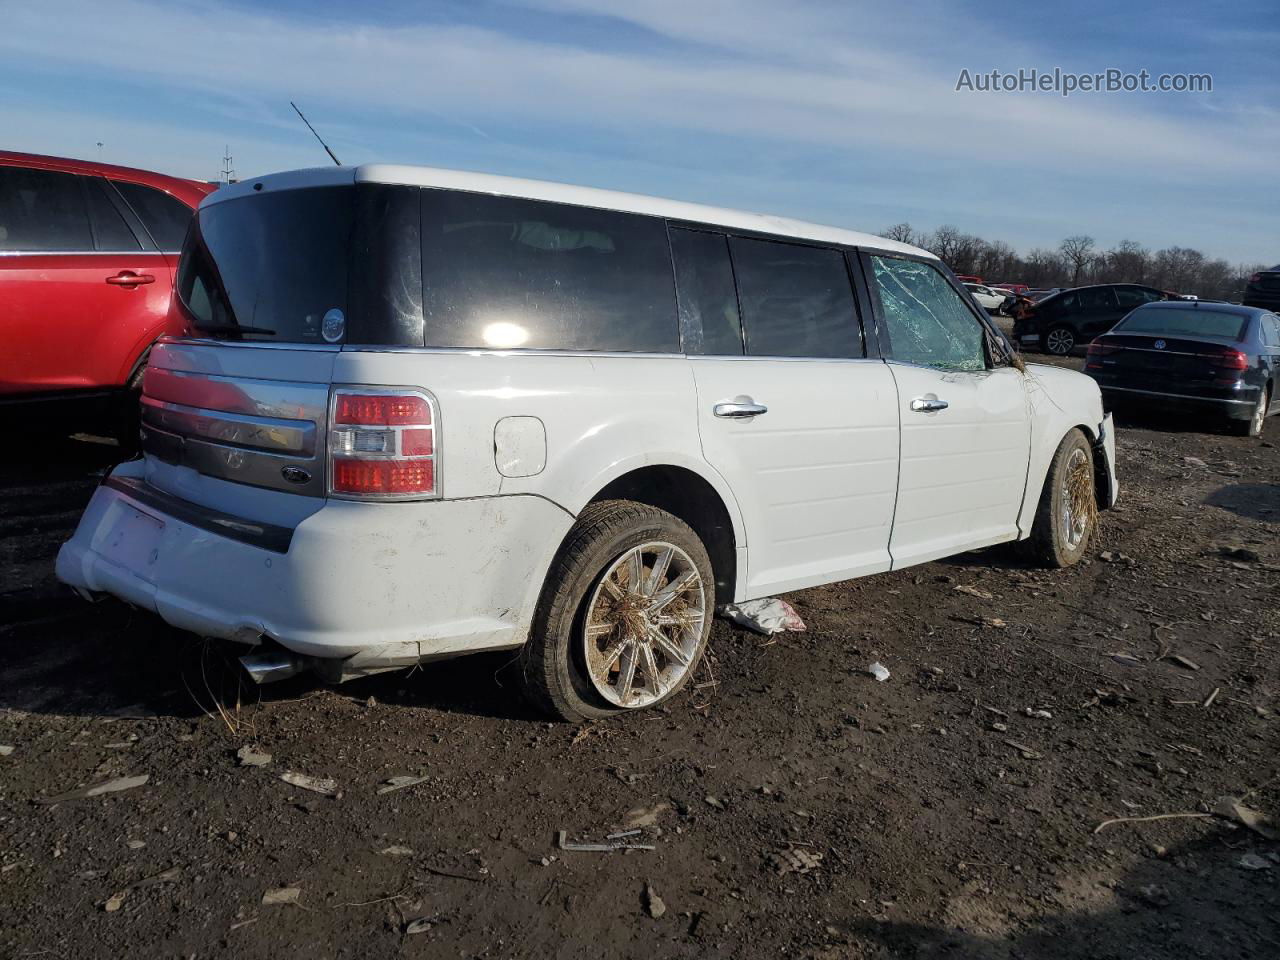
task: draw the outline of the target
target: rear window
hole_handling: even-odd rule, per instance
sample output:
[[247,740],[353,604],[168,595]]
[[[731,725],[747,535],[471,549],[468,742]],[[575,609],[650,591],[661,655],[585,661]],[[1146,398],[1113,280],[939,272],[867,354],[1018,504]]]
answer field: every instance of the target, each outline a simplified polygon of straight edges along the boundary
[[659,218],[537,201],[440,190],[422,190],[422,272],[427,345],[432,347],[519,348],[633,352],[679,352],[679,341],[673,275],[665,222]]
[[1154,334],[1173,336],[1182,335],[1236,341],[1244,340],[1249,318],[1233,313],[1190,307],[1181,308],[1136,309],[1111,331],[1115,333]]
[[353,228],[354,187],[343,186],[272,192],[202,206],[194,221],[183,250],[176,288],[197,332],[219,337],[277,342],[339,342],[345,337],[332,335],[336,327],[331,323],[328,337],[322,334],[323,320],[331,310],[346,312],[348,264]]

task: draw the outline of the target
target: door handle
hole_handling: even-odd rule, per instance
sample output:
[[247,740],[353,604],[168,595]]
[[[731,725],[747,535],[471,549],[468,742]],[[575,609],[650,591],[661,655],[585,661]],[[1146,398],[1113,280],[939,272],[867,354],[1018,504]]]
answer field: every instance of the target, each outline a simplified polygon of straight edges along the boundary
[[142,284],[149,284],[155,282],[155,276],[148,274],[137,274],[131,271],[121,271],[119,274],[105,278],[105,283],[121,286],[133,287]]
[[939,399],[934,394],[928,394],[923,397],[918,397],[912,400],[911,405],[912,411],[919,412],[936,412],[947,409],[950,405],[947,401]]
[[740,395],[729,401],[723,401],[714,405],[713,413],[717,418],[740,419],[748,419],[767,413],[768,409],[766,405],[756,403],[751,397]]

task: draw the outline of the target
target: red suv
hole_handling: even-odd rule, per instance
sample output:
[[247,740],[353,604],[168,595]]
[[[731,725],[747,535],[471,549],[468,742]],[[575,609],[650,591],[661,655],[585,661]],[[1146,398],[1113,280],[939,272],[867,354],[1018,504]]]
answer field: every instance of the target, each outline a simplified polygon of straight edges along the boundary
[[[0,323],[6,339],[0,355],[0,409],[16,402],[87,400],[101,401],[139,384],[149,346],[167,329],[173,278],[181,245],[194,208],[216,185],[106,164],[0,151]],[[110,409],[98,402],[99,413]]]

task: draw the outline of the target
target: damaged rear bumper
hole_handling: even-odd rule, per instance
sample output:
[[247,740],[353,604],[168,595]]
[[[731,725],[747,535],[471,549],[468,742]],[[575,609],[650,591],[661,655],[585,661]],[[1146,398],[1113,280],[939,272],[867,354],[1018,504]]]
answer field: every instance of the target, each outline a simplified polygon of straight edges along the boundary
[[1093,442],[1095,469],[1099,491],[1099,508],[1106,509],[1112,507],[1118,500],[1119,489],[1115,465],[1115,440],[1113,415],[1107,412],[1098,427],[1096,438]]
[[[203,528],[116,484],[97,489],[73,537],[61,547],[56,566],[57,578],[83,593],[108,593],[155,614],[173,626],[204,636],[257,645],[266,637],[296,656],[342,662],[341,676],[352,676],[470,652],[519,647],[524,641],[542,577],[572,518],[549,501],[529,496],[376,504],[331,501],[295,526],[284,553]],[[142,479],[140,464],[120,466],[114,475]]]

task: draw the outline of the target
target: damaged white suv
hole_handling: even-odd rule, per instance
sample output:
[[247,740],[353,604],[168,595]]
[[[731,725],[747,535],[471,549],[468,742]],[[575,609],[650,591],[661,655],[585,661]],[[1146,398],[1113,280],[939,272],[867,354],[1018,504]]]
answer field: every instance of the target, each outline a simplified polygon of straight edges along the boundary
[[57,562],[58,577],[84,594],[111,593],[193,633],[261,646],[243,659],[260,680],[310,667],[333,680],[476,651],[518,649],[528,694],[547,711],[574,720],[660,704],[688,682],[704,650],[715,606],[899,568],[1005,541],[1026,539],[1044,563],[1067,566],[1083,554],[1097,513],[1116,499],[1112,429],[1093,379],[1054,367],[1024,367],[938,259],[911,246],[830,227],[592,189],[412,167],[375,165],[285,173],[220,189],[202,203],[183,250],[176,300],[189,336],[163,341],[151,352],[142,399],[143,458],[120,465],[99,488]]

